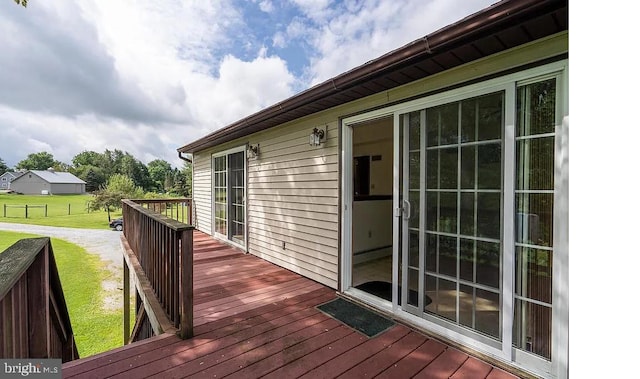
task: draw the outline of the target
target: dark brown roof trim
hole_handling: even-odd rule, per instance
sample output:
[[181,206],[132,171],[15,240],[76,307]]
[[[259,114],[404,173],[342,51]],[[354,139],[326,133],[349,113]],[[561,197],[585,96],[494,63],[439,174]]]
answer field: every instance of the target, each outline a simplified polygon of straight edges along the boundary
[[[442,59],[444,54],[467,44],[473,46],[471,50],[475,56],[479,54],[473,42],[505,29],[509,28],[547,13],[551,13],[568,6],[568,0],[504,0],[393,51],[304,91],[285,100],[242,119],[178,149],[179,153],[192,153],[284,123],[337,105],[335,97],[359,86],[359,91],[349,91],[351,101],[404,84],[390,85],[376,92],[364,91],[364,83],[391,73],[402,73],[402,69],[410,70],[415,63],[431,59],[436,64],[435,57]],[[297,109],[322,100],[327,100],[323,106],[310,107],[302,112]],[[447,69],[463,63],[460,59],[456,59],[456,63],[450,64],[441,69]],[[566,23],[557,28],[568,29]],[[425,72],[423,77],[427,77],[431,73]],[[277,123],[272,122],[275,117],[279,119]],[[482,54],[479,58],[493,53]],[[528,38],[521,43],[529,42]]]

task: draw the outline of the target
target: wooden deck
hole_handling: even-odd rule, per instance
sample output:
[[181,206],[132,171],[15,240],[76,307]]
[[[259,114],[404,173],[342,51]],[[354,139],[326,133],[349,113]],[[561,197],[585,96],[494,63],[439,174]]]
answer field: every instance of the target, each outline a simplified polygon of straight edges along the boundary
[[335,378],[377,377],[382,378],[516,378],[510,374],[400,324],[373,338],[369,338],[314,308],[336,297],[335,291],[313,281],[216,241],[203,233],[194,232],[194,337],[185,341],[172,334],[161,335],[104,353],[63,364],[63,378],[142,378],[146,377],[175,378],[193,377],[206,378]]

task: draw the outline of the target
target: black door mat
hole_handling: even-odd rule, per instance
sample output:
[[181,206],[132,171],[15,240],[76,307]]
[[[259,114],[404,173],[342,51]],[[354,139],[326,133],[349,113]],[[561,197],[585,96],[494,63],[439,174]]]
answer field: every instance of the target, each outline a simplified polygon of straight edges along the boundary
[[[392,283],[381,281],[371,281],[360,284],[354,288],[356,288],[373,295],[384,299],[388,301],[392,301]],[[409,300],[408,298],[410,304],[417,304],[418,297],[418,293],[413,290],[409,290]],[[432,300],[429,296],[425,294],[425,299],[424,303],[425,309],[430,303],[431,305]],[[398,291],[398,297],[401,297],[402,290],[399,286]]]
[[356,304],[341,298],[338,298],[327,303],[317,306],[318,309],[347,325],[369,337],[373,337],[383,332],[393,326],[396,323]]

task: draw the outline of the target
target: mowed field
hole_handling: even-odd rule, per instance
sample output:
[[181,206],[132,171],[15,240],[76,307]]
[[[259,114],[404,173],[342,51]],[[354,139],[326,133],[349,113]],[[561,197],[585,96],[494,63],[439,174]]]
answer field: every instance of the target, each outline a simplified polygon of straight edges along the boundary
[[[0,194],[0,222],[19,223],[52,226],[95,229],[109,229],[107,211],[91,211],[87,209],[93,197],[92,195],[34,195]],[[111,217],[121,217],[121,209],[116,212],[111,212]]]

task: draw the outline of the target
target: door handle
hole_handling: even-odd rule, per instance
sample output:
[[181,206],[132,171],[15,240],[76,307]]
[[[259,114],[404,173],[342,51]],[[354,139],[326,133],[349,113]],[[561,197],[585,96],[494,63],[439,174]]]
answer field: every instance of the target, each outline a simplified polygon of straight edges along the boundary
[[411,202],[405,199],[403,201],[403,217],[405,220],[409,220],[411,216]]

